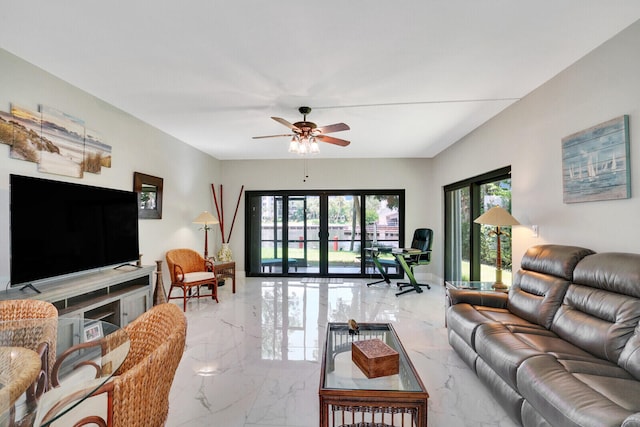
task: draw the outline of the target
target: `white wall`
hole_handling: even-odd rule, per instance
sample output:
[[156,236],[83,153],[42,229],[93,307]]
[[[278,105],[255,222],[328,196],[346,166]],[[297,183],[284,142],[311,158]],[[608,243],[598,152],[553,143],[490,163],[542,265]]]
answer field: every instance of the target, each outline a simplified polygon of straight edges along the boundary
[[[9,177],[11,173],[97,186],[129,190],[133,190],[133,173],[137,171],[164,178],[163,216],[162,220],[139,220],[140,251],[143,255],[143,264],[153,265],[155,260],[164,258],[165,250],[176,247],[189,247],[202,251],[203,245],[203,235],[196,225],[190,222],[202,211],[214,208],[210,184],[220,180],[221,162],[137,119],[0,49],[0,110],[9,112],[11,102],[37,112],[39,104],[50,106],[83,119],[88,127],[99,132],[106,143],[112,145],[112,168],[103,168],[101,174],[86,173],[82,179],[39,173],[36,164],[9,158],[9,146],[0,143],[0,288],[4,288],[9,278]],[[45,222],[33,225],[46,233],[47,229],[57,225]],[[41,206],[43,216],[46,217],[46,206]]]
[[[432,159],[316,159],[310,158],[306,162],[309,177],[303,182],[305,171],[305,159],[297,158],[290,160],[247,161],[224,161],[222,165],[225,200],[225,223],[230,224],[240,188],[243,184],[246,190],[254,191],[263,190],[324,190],[347,189],[405,189],[405,227],[406,239],[410,239],[415,228],[424,227],[434,228],[438,226],[436,222],[436,213],[439,208],[438,193],[432,186]],[[244,270],[244,206],[245,198],[243,197],[230,243],[239,270]],[[442,264],[440,254],[434,254],[433,264]],[[417,273],[424,274],[430,271],[432,266],[421,267]],[[282,150],[287,150],[287,142],[283,140]]]
[[[546,243],[567,244],[587,247],[600,252],[609,251],[640,252],[640,228],[637,223],[640,207],[640,133],[636,130],[640,123],[640,56],[637,49],[640,44],[640,20],[616,36],[435,158],[434,175],[439,192],[438,225],[443,227],[441,186],[507,165],[512,165],[512,185],[513,215],[523,224],[537,224],[540,228],[539,238],[533,238],[528,227],[514,227],[513,261],[515,269],[519,268],[522,255],[532,245]],[[632,199],[569,204],[564,204],[562,198],[561,139],[568,135],[625,114],[630,116]],[[443,251],[442,234],[437,232],[436,251]]]

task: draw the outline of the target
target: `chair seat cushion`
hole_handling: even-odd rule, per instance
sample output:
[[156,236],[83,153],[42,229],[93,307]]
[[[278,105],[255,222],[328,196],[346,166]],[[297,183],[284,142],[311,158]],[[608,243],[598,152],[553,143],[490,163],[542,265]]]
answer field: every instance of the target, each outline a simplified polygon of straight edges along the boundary
[[182,278],[185,283],[200,282],[200,281],[211,280],[215,278],[215,274],[212,272],[193,272],[189,273],[185,273]]

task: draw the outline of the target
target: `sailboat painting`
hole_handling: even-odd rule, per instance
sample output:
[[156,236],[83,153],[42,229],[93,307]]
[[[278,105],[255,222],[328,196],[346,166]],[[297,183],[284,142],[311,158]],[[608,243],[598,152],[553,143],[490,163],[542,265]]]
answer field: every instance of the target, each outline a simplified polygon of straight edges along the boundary
[[630,180],[629,142],[629,115],[624,115],[568,136],[562,139],[563,193],[563,203],[573,203],[631,198]]

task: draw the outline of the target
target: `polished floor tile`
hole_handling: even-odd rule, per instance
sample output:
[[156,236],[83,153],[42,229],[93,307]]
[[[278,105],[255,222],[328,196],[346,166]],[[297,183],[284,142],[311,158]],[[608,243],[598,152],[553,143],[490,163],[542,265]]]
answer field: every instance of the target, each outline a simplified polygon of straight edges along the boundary
[[318,392],[322,351],[328,322],[346,322],[350,317],[360,322],[379,322],[392,323],[430,395],[428,407],[428,426],[472,426],[513,427],[513,423],[482,384],[449,346],[444,321],[444,289],[437,285],[421,294],[409,294],[395,297],[396,287],[383,284],[367,287],[364,280],[342,279],[319,284],[319,280],[247,278],[239,278],[236,294],[232,294],[230,285],[219,289],[220,303],[205,299],[189,301],[187,310],[188,328],[186,348],[171,389],[168,427],[197,426],[245,427],[271,426],[290,427],[318,426],[319,418]]

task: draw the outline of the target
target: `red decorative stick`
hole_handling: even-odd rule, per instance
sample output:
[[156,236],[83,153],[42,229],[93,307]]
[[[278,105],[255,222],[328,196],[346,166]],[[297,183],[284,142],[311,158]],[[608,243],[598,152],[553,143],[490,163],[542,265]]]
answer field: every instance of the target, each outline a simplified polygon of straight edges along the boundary
[[224,185],[220,184],[220,214],[219,221],[221,225],[222,242],[223,244],[225,243],[224,222],[224,217],[223,196],[223,186]]
[[235,222],[239,206],[244,187],[244,185],[242,185],[237,202],[233,218],[230,229],[229,235],[227,241],[230,241],[231,235]]
[[220,215],[220,211],[217,199],[215,187],[215,184],[212,183],[211,186],[213,194],[216,211],[217,215],[219,219],[219,226],[221,231],[222,237],[222,243],[224,243],[224,232],[222,220]]

